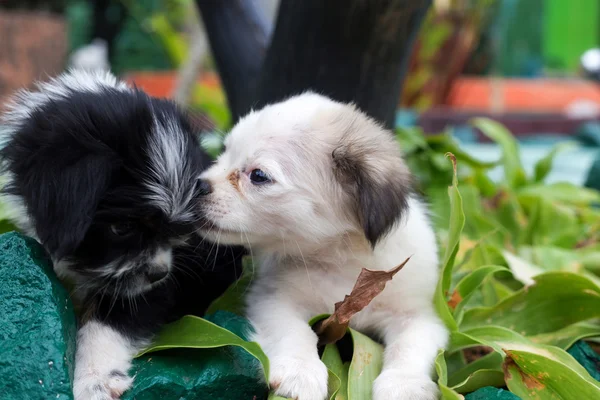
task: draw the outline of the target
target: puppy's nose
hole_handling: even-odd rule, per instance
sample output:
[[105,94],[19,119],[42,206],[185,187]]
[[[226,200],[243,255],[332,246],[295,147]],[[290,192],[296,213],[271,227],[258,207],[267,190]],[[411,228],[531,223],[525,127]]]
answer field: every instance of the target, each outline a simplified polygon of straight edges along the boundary
[[197,184],[198,191],[201,196],[205,196],[211,193],[212,191],[212,187],[209,181],[204,179],[199,179],[198,182],[198,186]]
[[146,276],[149,282],[151,283],[155,283],[163,279],[167,276],[169,271],[165,269],[152,269],[146,272]]

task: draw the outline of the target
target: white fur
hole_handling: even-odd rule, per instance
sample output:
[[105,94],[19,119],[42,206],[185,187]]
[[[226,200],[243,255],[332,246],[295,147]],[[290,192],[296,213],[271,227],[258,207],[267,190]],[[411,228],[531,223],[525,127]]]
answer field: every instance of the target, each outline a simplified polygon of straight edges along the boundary
[[78,332],[75,369],[73,389],[75,400],[112,400],[117,398],[131,386],[133,379],[127,375],[131,365],[131,360],[140,347],[110,327],[100,322],[92,320],[86,323]]
[[[372,332],[383,339],[385,346],[384,367],[373,388],[373,400],[432,400],[438,397],[437,385],[430,378],[437,350],[447,345],[447,330],[434,312],[432,301],[438,277],[438,258],[436,240],[428,219],[426,207],[415,198],[409,198],[408,211],[400,223],[372,249],[350,205],[352,200],[336,180],[331,161],[332,151],[340,146],[362,144],[376,151],[368,155],[374,179],[383,179],[385,173],[404,173],[405,167],[391,135],[348,106],[311,93],[297,96],[248,115],[235,126],[226,141],[226,150],[214,165],[201,176],[213,186],[213,192],[203,203],[209,223],[201,229],[203,235],[214,241],[243,244],[250,248],[259,266],[259,272],[247,298],[248,315],[257,330],[254,338],[268,355],[271,363],[270,383],[279,395],[300,400],[323,400],[327,392],[327,371],[317,354],[317,337],[306,322],[314,315],[334,312],[334,304],[349,294],[362,268],[385,270],[393,268],[410,256],[411,260],[378,297],[352,319],[351,326],[359,331]],[[254,168],[260,168],[272,177],[273,183],[253,186],[248,177]],[[235,185],[231,181],[231,173],[240,175]]]
[[151,176],[145,184],[152,194],[150,200],[158,207],[174,219],[188,222],[193,220],[193,211],[189,208],[194,204],[191,200],[194,194],[189,185],[185,184],[181,179],[196,179],[197,176],[190,177],[185,173],[188,169],[186,151],[188,136],[171,120],[165,124],[161,124],[157,119],[150,141],[149,150],[151,154]]

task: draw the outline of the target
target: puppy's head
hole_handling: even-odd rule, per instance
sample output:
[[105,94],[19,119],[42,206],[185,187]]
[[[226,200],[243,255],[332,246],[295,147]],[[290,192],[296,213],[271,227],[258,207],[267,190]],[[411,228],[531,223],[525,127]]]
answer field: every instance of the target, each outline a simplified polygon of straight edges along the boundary
[[73,280],[87,292],[101,290],[120,294],[135,295],[148,289],[168,275],[172,268],[172,247],[184,242],[197,218],[194,209],[197,179],[208,159],[204,155],[183,114],[170,102],[153,98],[118,81],[112,75],[71,72],[47,83],[39,84],[36,91],[22,91],[16,95],[0,125],[0,154],[4,180],[3,197],[11,206],[15,222],[27,233],[37,238],[51,255],[58,273]]
[[233,129],[225,142],[225,150],[214,165],[201,176],[204,190],[200,208],[207,221],[201,229],[202,234],[210,239],[222,242],[251,245],[275,246],[278,251],[293,252],[306,247],[324,245],[329,240],[345,234],[361,234],[373,247],[401,217],[410,195],[410,174],[401,157],[398,145],[391,134],[353,106],[339,103],[319,95],[307,93],[248,114]]

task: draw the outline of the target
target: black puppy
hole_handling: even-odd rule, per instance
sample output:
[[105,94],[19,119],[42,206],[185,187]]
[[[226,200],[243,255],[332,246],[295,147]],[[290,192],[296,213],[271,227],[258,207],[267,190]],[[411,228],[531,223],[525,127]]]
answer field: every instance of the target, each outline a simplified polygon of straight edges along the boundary
[[24,231],[35,238],[47,249],[58,275],[74,285],[73,297],[82,308],[81,326],[78,332],[74,390],[75,400],[107,400],[117,398],[133,383],[128,371],[133,355],[145,345],[160,326],[185,314],[202,314],[210,302],[240,275],[243,250],[207,245],[193,233],[200,222],[194,206],[205,188],[198,184],[198,177],[209,162],[183,113],[171,102],[150,97],[138,90],[129,87],[108,73],[95,74],[73,71],[38,86],[36,91],[21,91],[14,98],[0,125],[0,157],[4,183],[3,200],[12,207],[15,222]]

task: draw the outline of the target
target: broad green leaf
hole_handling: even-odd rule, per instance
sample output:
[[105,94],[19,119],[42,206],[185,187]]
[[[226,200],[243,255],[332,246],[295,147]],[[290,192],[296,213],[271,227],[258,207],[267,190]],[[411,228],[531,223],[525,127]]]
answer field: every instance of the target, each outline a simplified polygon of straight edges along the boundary
[[468,304],[469,300],[487,277],[499,271],[507,271],[506,267],[498,266],[483,266],[471,272],[466,276],[462,278],[460,282],[456,286],[451,297],[451,306],[454,310],[454,314],[456,321],[460,324],[464,307]]
[[548,175],[552,168],[552,164],[556,155],[560,152],[575,147],[575,144],[572,142],[562,142],[564,143],[559,143],[552,148],[550,152],[536,163],[534,169],[534,182],[542,182]]
[[[321,359],[327,368],[329,373],[328,386],[328,395],[331,400],[342,400],[343,398],[337,395],[341,388],[342,382],[341,378],[344,374],[344,366],[337,347],[334,343],[326,345],[323,353]],[[347,378],[345,382],[347,389]]]
[[467,165],[474,168],[481,169],[488,169],[496,166],[499,162],[488,162],[480,160],[462,149],[450,131],[445,133],[427,136],[426,140],[430,148],[437,153],[440,154],[452,153],[456,158],[458,163]]
[[267,400],[294,400],[292,399],[286,398],[276,395],[272,392],[270,392]]
[[523,335],[533,335],[555,331],[574,323],[594,318],[600,317],[600,289],[588,279],[576,274],[564,272],[550,272],[534,277],[535,283],[524,288],[492,307],[474,308],[466,311],[461,322],[461,330],[466,330],[485,324],[502,326],[513,330]]
[[543,269],[507,251],[503,251],[503,255],[514,277],[519,281],[526,285],[534,284],[534,277],[544,273]]
[[336,395],[335,400],[349,400],[348,393],[348,388],[349,374],[350,362],[344,363],[341,375],[339,376],[340,380],[340,389]]
[[446,362],[444,356],[444,350],[440,350],[436,358],[435,362],[435,366],[438,377],[438,384],[440,391],[442,395],[441,400],[464,400],[464,396],[459,394],[452,389],[447,386],[447,369]]
[[531,341],[538,344],[552,345],[566,350],[570,348],[574,343],[581,339],[600,335],[600,323],[583,322],[579,322],[553,332],[535,335],[530,337]]
[[506,383],[511,392],[524,399],[563,399],[567,400],[600,399],[600,383],[591,377],[587,371],[568,353],[556,347],[539,345],[535,346],[528,346],[516,346],[506,349],[507,356],[504,365]]
[[[505,188],[498,190],[497,194],[492,198],[486,199],[485,202],[489,211],[488,218],[497,221],[510,235],[510,244],[515,247],[520,243],[523,232],[528,223],[528,217],[518,200],[517,196],[511,191]],[[503,244],[501,244],[501,247],[507,247]]]
[[455,332],[451,333],[450,344],[448,351],[452,352],[472,347],[481,345],[490,347],[500,354],[504,355],[503,347],[508,343],[529,344],[532,342],[525,337],[509,329],[499,326],[480,326],[461,332]]
[[448,376],[447,365],[445,359],[445,351],[442,349],[440,349],[436,357],[435,362],[435,367],[438,378],[438,385],[448,385]]
[[279,396],[276,395],[272,392],[270,392],[268,396],[267,400],[291,400],[293,399],[286,398]]
[[350,328],[350,333],[353,340],[353,354],[348,373],[348,400],[370,400],[372,397],[372,390],[373,382],[380,373],[383,365],[383,347],[368,337]]
[[472,392],[483,387],[491,386],[496,387],[501,387],[505,386],[504,378],[504,374],[501,370],[491,369],[478,369],[471,374],[468,378],[456,385],[450,388],[458,393],[464,394]]
[[[483,383],[480,387],[485,386],[497,386],[498,381],[494,380],[498,377],[486,373],[487,376],[477,376],[475,382],[470,381],[480,370],[485,371],[495,371],[502,374],[502,368],[503,356],[499,353],[493,352],[466,365],[462,368],[458,370],[448,377],[448,383],[452,388],[461,393],[466,393],[467,386],[473,391],[479,387],[474,388],[473,386]],[[500,386],[504,386],[504,377],[500,375]]]
[[447,292],[449,291],[452,277],[452,273],[457,252],[459,248],[461,235],[465,221],[465,217],[462,206],[462,199],[458,189],[458,182],[456,174],[456,167],[455,160],[453,160],[454,168],[454,172],[452,184],[448,189],[448,193],[450,200],[450,206],[451,208],[448,235],[448,241],[442,265],[442,272],[436,290],[434,301],[436,310],[446,325],[451,330],[457,330],[457,325],[453,317],[447,302]]
[[523,186],[526,182],[526,175],[521,162],[518,144],[516,140],[504,126],[499,123],[489,119],[481,118],[475,118],[471,123],[476,127],[484,134],[497,143],[502,149],[502,163],[504,168],[505,178],[508,184],[512,188],[517,188]]
[[140,356],[147,353],[174,348],[216,348],[226,346],[236,346],[241,347],[260,361],[264,370],[265,376],[269,377],[269,362],[268,358],[257,343],[244,340],[235,334],[204,319],[198,317],[187,315],[180,319],[163,327],[150,346],[137,355]]
[[[527,244],[537,246],[556,246],[566,248],[573,248],[582,238],[582,230],[575,209],[558,204],[555,204],[543,198],[538,198],[530,200],[531,214],[528,225],[522,238],[522,244]],[[562,228],[556,229],[557,225]]]
[[591,189],[585,188],[565,182],[560,183],[546,184],[538,184],[528,185],[518,190],[517,195],[520,202],[525,202],[532,199],[541,198],[551,201],[580,206],[587,206],[591,204],[600,202],[600,192]]
[[13,223],[8,220],[10,219],[8,219],[10,211],[7,206],[0,202],[0,234],[9,232],[17,230],[17,229]]
[[243,264],[242,276],[235,282],[219,297],[213,301],[207,310],[206,314],[211,314],[219,310],[226,311],[239,315],[243,315],[245,307],[245,296],[254,278],[255,268],[252,258],[248,256],[244,257]]

